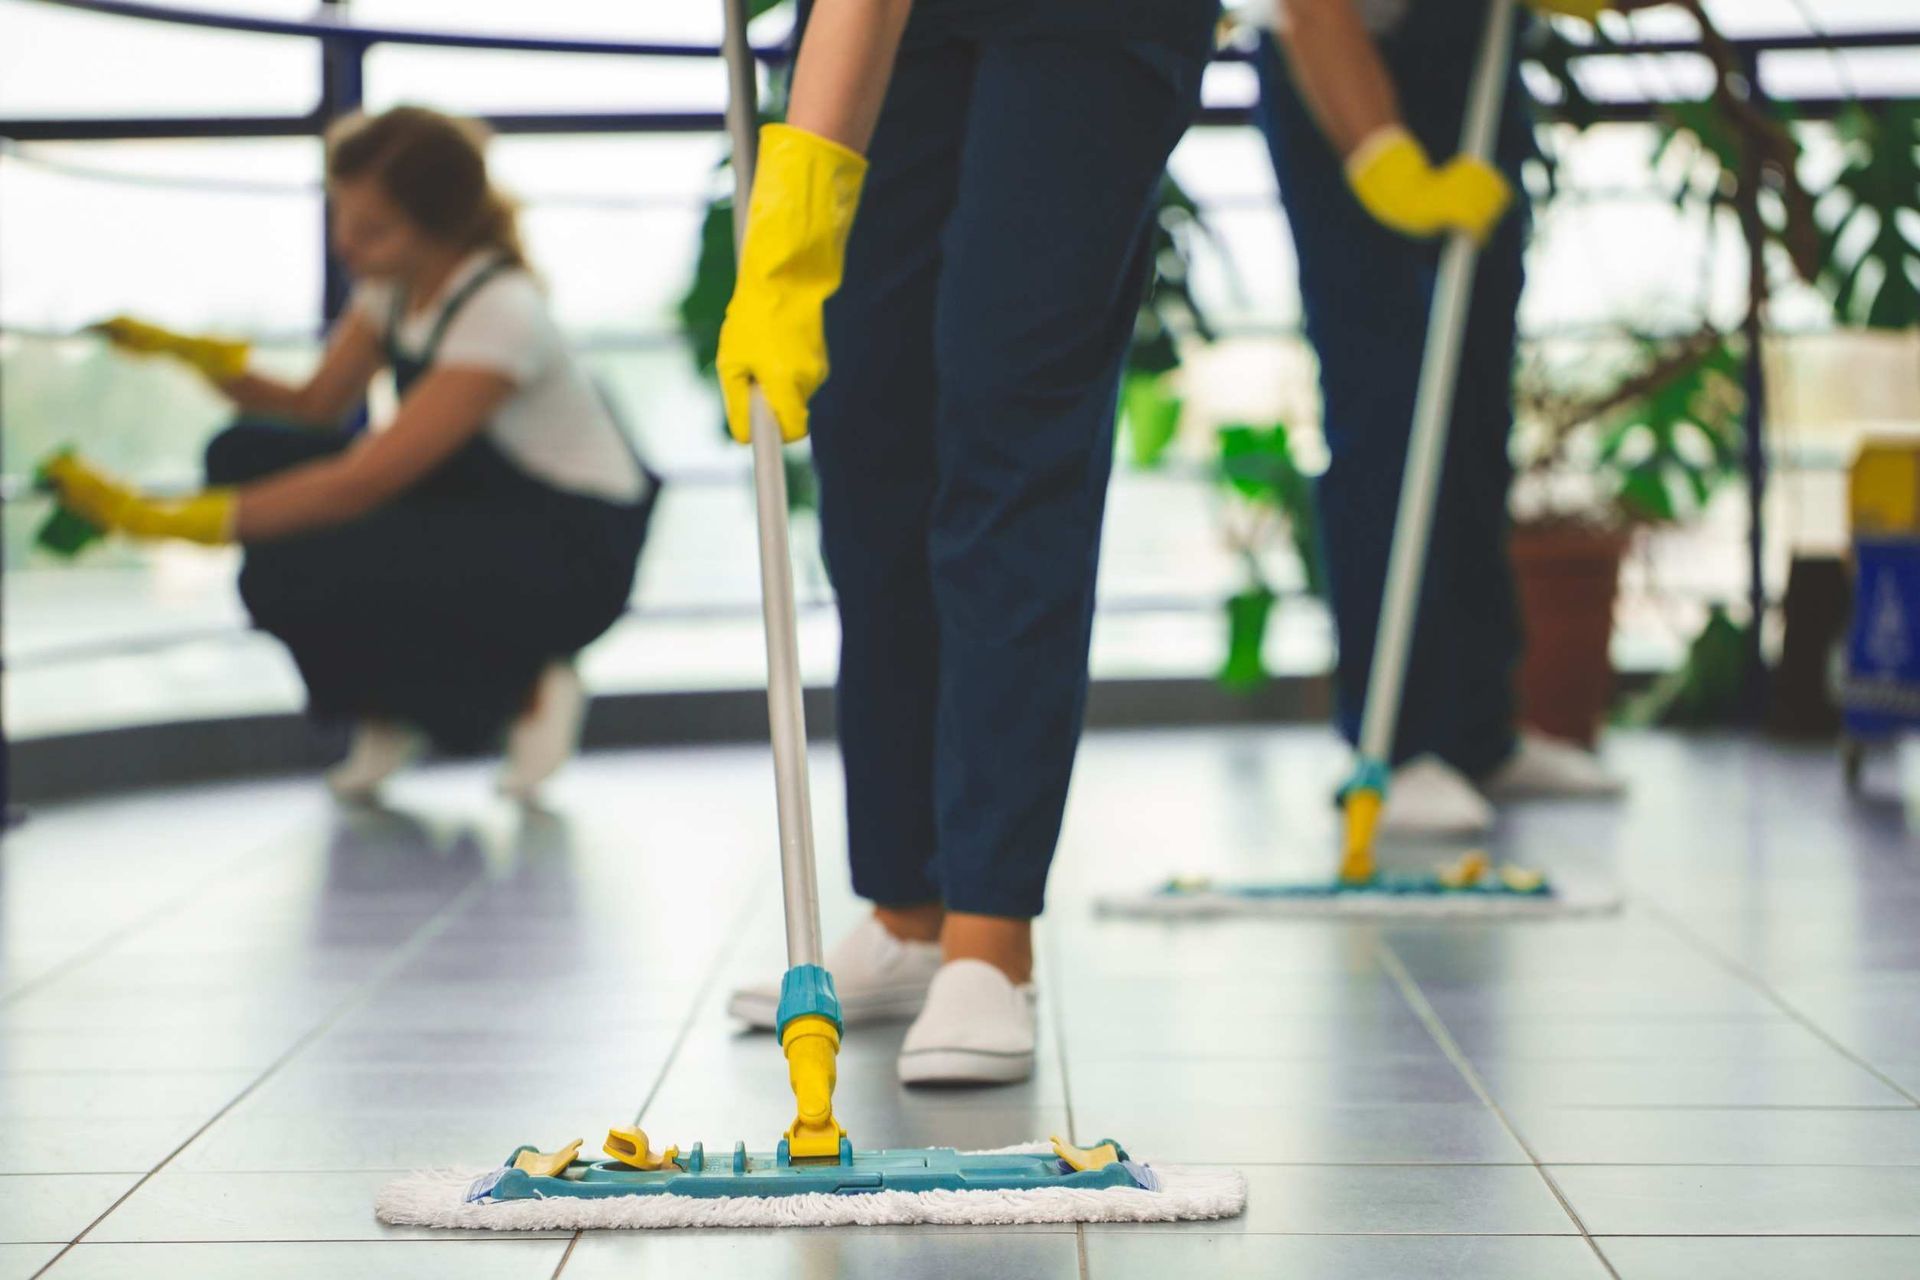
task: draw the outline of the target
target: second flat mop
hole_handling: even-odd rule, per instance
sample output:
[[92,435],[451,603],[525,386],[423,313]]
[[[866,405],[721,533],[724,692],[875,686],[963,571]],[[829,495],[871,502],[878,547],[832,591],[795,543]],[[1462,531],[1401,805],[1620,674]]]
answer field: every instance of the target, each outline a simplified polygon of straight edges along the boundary
[[[995,1152],[964,1153],[948,1148],[856,1150],[835,1114],[833,1100],[842,1021],[832,977],[822,965],[803,709],[788,539],[787,502],[781,432],[757,390],[751,397],[753,453],[788,963],[777,1013],[778,1035],[796,1102],[796,1117],[771,1151],[749,1152],[743,1142],[710,1157],[701,1143],[657,1151],[639,1128],[616,1128],[607,1135],[604,1160],[580,1160],[578,1140],[550,1154],[523,1145],[492,1169],[418,1173],[385,1188],[376,1207],[381,1219],[396,1224],[511,1230],[614,1227],[785,1226],[897,1223],[991,1223],[1166,1220],[1233,1216],[1244,1207],[1245,1181],[1233,1170],[1152,1169],[1108,1139],[1083,1149],[1063,1142]],[[746,38],[746,0],[728,0],[725,51],[730,73],[729,125],[734,149],[736,247],[745,234],[754,166],[755,66]]]
[[[1355,772],[1341,791],[1346,832],[1340,864],[1333,878],[1291,882],[1233,882],[1177,876],[1149,893],[1101,899],[1099,909],[1112,914],[1163,916],[1250,914],[1381,916],[1421,915],[1565,914],[1613,908],[1617,899],[1570,894],[1534,870],[1497,865],[1477,850],[1427,874],[1384,873],[1375,862],[1375,834],[1390,777],[1391,753],[1427,559],[1479,249],[1472,236],[1457,231],[1445,245],[1436,280],[1364,708]],[[1514,25],[1514,0],[1491,0],[1463,124],[1461,155],[1490,160],[1502,107]]]

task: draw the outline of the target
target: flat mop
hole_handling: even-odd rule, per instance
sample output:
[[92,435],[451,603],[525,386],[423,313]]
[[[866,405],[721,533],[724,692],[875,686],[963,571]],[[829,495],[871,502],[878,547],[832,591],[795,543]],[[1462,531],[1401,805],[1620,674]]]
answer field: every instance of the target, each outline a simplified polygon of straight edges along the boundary
[[[550,1154],[522,1145],[494,1169],[421,1172],[385,1187],[375,1207],[380,1219],[394,1224],[511,1230],[720,1226],[754,1227],[864,1224],[1152,1221],[1233,1216],[1245,1206],[1245,1180],[1234,1170],[1151,1168],[1110,1139],[1083,1148],[1056,1138],[1049,1144],[966,1154],[947,1147],[856,1151],[832,1107],[842,1023],[832,976],[822,965],[802,696],[788,540],[787,500],[780,429],[757,390],[751,397],[751,429],[788,961],[776,1021],[798,1114],[771,1152],[748,1152],[744,1141],[710,1157],[702,1143],[656,1150],[642,1129],[614,1128],[602,1148],[608,1160],[582,1160],[578,1140]],[[745,232],[755,155],[755,67],[746,36],[746,0],[726,0],[725,54],[731,76],[728,121],[734,151],[736,248]]]
[[[1340,864],[1333,879],[1302,882],[1229,882],[1194,876],[1174,877],[1149,893],[1098,900],[1100,910],[1113,914],[1167,916],[1237,914],[1386,916],[1559,915],[1612,908],[1618,900],[1569,894],[1535,870],[1496,864],[1479,849],[1425,874],[1382,872],[1375,859],[1375,833],[1390,778],[1390,761],[1445,454],[1478,249],[1471,235],[1455,232],[1444,249],[1436,281],[1365,703],[1355,772],[1341,791],[1346,833]],[[1463,127],[1460,154],[1490,160],[1501,112],[1514,19],[1514,0],[1493,0],[1489,7]]]

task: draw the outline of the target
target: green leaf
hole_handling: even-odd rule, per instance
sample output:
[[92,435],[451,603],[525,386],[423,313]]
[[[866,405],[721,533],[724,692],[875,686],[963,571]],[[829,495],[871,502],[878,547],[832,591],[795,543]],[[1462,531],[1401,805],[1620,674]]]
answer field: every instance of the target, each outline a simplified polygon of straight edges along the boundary
[[1132,463],[1138,468],[1151,469],[1160,465],[1177,434],[1184,405],[1182,398],[1174,393],[1166,376],[1137,372],[1127,374],[1122,387],[1122,403]]
[[1745,629],[1734,624],[1720,605],[1714,605],[1700,634],[1692,641],[1681,668],[1660,678],[1652,687],[1623,706],[1619,720],[1639,727],[1660,726],[1704,727],[1728,723],[1736,717],[1742,706],[1748,658]]
[[713,379],[720,330],[734,285],[735,267],[732,221],[732,199],[722,197],[710,205],[703,220],[693,277],[677,306],[678,319],[697,373]]
[[[1821,238],[1827,256],[1821,278],[1839,322],[1895,331],[1920,324],[1920,245],[1909,235],[1902,221],[1920,219],[1920,100],[1901,100],[1876,109],[1860,102],[1849,106],[1836,123],[1846,160],[1821,202],[1839,208]],[[1847,246],[1845,232],[1865,221],[1872,221],[1873,233],[1858,247]]]
[[1619,486],[1619,501],[1631,517],[1639,520],[1664,523],[1674,520],[1676,512],[1662,473],[1656,467],[1642,466],[1630,469],[1621,478]]
[[1262,585],[1249,590],[1230,597],[1225,604],[1228,623],[1228,654],[1217,679],[1227,688],[1243,692],[1259,687],[1269,678],[1263,655],[1264,641],[1277,596]]
[[782,452],[789,511],[811,511],[818,509],[818,480],[809,455],[792,449],[787,449]]
[[1315,480],[1300,469],[1291,453],[1287,427],[1282,423],[1263,428],[1234,423],[1219,428],[1219,474],[1231,490],[1245,499],[1269,507],[1283,518],[1289,540],[1301,563],[1308,593],[1324,599],[1327,591],[1324,558],[1321,545]]
[[1142,295],[1126,366],[1135,373],[1160,374],[1180,366],[1179,341],[1184,336],[1200,342],[1212,342],[1216,330],[1191,289],[1192,255],[1196,241],[1204,239],[1224,254],[1224,245],[1207,226],[1196,201],[1167,173],[1158,187],[1149,250],[1152,267]]
[[[1688,360],[1637,399],[1615,409],[1595,427],[1595,465],[1617,508],[1631,521],[1666,523],[1701,511],[1721,487],[1740,473],[1742,459],[1743,359],[1726,340],[1716,341],[1697,358]],[[1638,377],[1650,376],[1667,359],[1665,342],[1648,338],[1641,341]]]

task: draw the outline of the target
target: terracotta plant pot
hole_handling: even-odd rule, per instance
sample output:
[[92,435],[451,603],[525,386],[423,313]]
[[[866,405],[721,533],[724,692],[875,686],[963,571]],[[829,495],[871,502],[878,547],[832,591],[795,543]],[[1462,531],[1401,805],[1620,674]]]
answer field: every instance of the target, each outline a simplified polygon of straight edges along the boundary
[[1515,526],[1510,537],[1510,556],[1515,573],[1525,637],[1517,690],[1520,721],[1544,733],[1591,746],[1602,724],[1612,695],[1614,678],[1609,649],[1620,568],[1628,541],[1626,533],[1565,525]]

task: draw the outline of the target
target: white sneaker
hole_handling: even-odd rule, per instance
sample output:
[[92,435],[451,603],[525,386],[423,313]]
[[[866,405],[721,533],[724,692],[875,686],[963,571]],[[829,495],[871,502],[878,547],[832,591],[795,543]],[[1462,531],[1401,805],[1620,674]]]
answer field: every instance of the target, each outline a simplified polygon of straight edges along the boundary
[[1598,798],[1621,796],[1625,788],[1622,779],[1608,771],[1595,754],[1572,742],[1529,731],[1521,731],[1514,753],[1485,781],[1488,792],[1502,798],[1539,797],[1575,797]]
[[[909,1019],[920,1013],[936,973],[940,970],[941,950],[937,943],[900,940],[871,915],[842,938],[825,956],[825,966],[833,977],[844,1025]],[[772,1029],[776,1026],[780,989],[777,983],[737,988],[730,997],[727,1012],[756,1028]]]
[[1463,774],[1436,757],[1423,754],[1393,771],[1380,820],[1381,832],[1409,836],[1463,836],[1483,834],[1493,826],[1494,810]]
[[1033,1074],[1036,1037],[1036,991],[1032,983],[1016,986],[999,968],[981,960],[963,959],[944,964],[933,978],[922,1012],[908,1030],[896,1062],[899,1079],[906,1084],[1000,1084],[1024,1081]]
[[588,697],[578,675],[571,663],[555,662],[544,669],[537,682],[531,710],[513,723],[507,738],[505,766],[496,782],[500,793],[525,803],[536,800],[541,787],[577,752]]
[[366,720],[356,726],[347,756],[324,774],[327,784],[337,798],[350,802],[365,802],[374,799],[383,783],[421,754],[424,744],[419,731],[391,721]]

